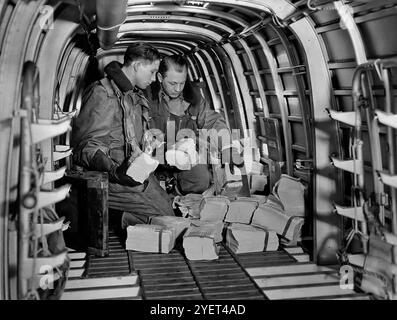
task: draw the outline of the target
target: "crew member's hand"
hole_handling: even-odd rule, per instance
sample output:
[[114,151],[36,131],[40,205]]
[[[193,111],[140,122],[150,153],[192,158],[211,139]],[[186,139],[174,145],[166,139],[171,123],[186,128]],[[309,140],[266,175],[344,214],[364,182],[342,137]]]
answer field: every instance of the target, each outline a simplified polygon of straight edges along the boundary
[[122,164],[118,166],[113,160],[100,150],[98,150],[91,161],[90,165],[90,169],[99,171],[103,171],[108,172],[109,176],[109,182],[115,183],[119,184],[133,187],[141,184],[125,174],[129,166],[129,159],[126,159]]
[[129,166],[129,162],[127,158],[120,166],[114,165],[110,171],[109,172],[109,181],[115,183],[127,186],[133,187],[141,184],[140,182],[136,181],[126,174],[127,171]]

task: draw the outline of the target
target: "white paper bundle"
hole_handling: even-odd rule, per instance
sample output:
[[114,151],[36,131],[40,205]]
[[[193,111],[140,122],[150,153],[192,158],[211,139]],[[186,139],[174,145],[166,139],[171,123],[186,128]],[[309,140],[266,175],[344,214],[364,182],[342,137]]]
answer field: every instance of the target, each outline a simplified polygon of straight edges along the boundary
[[199,219],[200,215],[200,204],[203,198],[204,197],[200,194],[188,194],[184,196],[176,196],[174,199],[173,204],[174,208],[178,207],[184,216],[190,216],[188,217]]
[[195,227],[202,228],[205,230],[213,230],[210,232],[213,232],[214,241],[217,243],[221,242],[223,240],[223,236],[222,234],[224,226],[224,222],[222,221],[209,221],[195,220],[191,220],[191,226]]
[[127,227],[127,232],[126,249],[144,252],[161,253],[169,253],[175,245],[175,239],[176,229],[158,225],[137,224],[137,225]]
[[267,198],[269,197],[262,195],[252,194],[251,197],[255,199],[258,203],[258,204],[262,204],[266,202],[267,202]]
[[224,183],[221,190],[221,195],[228,197],[230,199],[236,197],[242,188],[243,186],[241,171],[238,167],[234,166],[233,167],[234,172],[232,173],[230,169],[229,165],[226,165],[224,169],[224,177],[223,179]]
[[277,197],[272,194],[270,194],[267,198],[265,203],[261,204],[267,207],[271,207],[280,212],[284,213],[284,208],[283,204]]
[[263,192],[265,187],[268,182],[268,177],[265,175],[250,175],[249,177],[250,189],[252,193],[257,192],[255,191]]
[[149,219],[149,223],[153,225],[157,225],[164,226],[170,228],[175,231],[174,236],[175,239],[184,231],[190,226],[190,220],[186,218],[174,216],[166,216],[160,215],[158,216],[154,216]]
[[225,196],[230,199],[236,197],[242,189],[243,185],[242,181],[231,181],[227,182],[226,182],[222,189],[221,194],[221,195]]
[[225,216],[228,209],[228,206],[230,202],[228,198],[224,196],[214,196],[210,197],[204,197],[200,205],[200,220],[205,221],[223,221]]
[[226,216],[224,220],[226,222],[233,223],[241,223],[250,224],[253,213],[258,206],[259,205],[255,198],[239,198],[230,202]]
[[143,183],[149,176],[157,167],[159,163],[156,159],[153,158],[149,155],[143,152],[130,164],[130,165],[126,173],[129,176],[136,181]]
[[277,208],[272,204],[267,204],[267,202],[261,205],[255,210],[252,218],[251,225],[262,228],[268,230],[268,229],[276,231],[280,235],[285,238],[289,241],[296,241],[300,237],[301,231],[304,221],[303,217],[288,216],[283,213],[279,208]]
[[264,165],[261,163],[257,161],[251,161],[251,164],[247,171],[247,174],[250,175],[263,175],[264,171]]
[[209,224],[200,226],[196,226],[192,224],[188,229],[185,234],[183,238],[183,246],[186,257],[190,260],[211,260],[218,259],[219,247],[216,243],[215,239],[217,231],[215,225],[211,225]]
[[305,190],[305,186],[301,183],[299,178],[295,178],[285,174],[282,174],[280,180],[276,184],[274,188],[273,192],[283,204],[285,214],[291,216],[298,216],[305,217],[305,195],[304,197]]
[[237,223],[233,223],[228,225],[226,229],[226,245],[235,253],[247,253],[251,252],[274,251],[278,250],[279,244],[279,240],[277,235],[275,231],[270,230],[266,230],[249,225]]
[[190,138],[182,139],[179,141],[167,151],[165,155],[167,163],[172,166],[176,166],[179,170],[189,170],[193,167],[198,164],[199,160],[198,153],[196,150],[196,145],[194,140]]

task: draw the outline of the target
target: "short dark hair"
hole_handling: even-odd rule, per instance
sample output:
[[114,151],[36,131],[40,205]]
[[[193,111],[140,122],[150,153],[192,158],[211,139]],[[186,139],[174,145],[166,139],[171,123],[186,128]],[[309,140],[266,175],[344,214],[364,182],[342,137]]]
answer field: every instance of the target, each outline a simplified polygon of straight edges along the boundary
[[183,70],[187,70],[188,68],[188,64],[186,59],[181,55],[178,55],[174,54],[176,55],[165,56],[160,63],[159,69],[158,71],[164,78],[166,73],[171,67],[171,66],[178,72],[183,72]]
[[132,62],[140,59],[149,61],[151,63],[157,60],[160,60],[161,58],[159,51],[156,48],[149,44],[145,43],[136,43],[129,45],[124,55],[124,65],[129,66]]

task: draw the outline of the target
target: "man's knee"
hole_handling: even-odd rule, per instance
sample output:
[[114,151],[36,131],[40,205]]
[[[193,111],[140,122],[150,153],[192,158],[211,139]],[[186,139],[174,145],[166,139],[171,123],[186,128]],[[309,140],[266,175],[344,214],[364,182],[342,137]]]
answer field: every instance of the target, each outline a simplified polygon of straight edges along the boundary
[[121,225],[123,229],[127,228],[128,226],[132,226],[138,224],[147,224],[149,221],[149,216],[135,213],[124,211],[122,217],[121,221]]
[[198,165],[187,171],[183,171],[179,173],[177,178],[178,182],[180,188],[183,193],[201,193],[208,189],[211,183],[212,178],[211,173],[206,165]]

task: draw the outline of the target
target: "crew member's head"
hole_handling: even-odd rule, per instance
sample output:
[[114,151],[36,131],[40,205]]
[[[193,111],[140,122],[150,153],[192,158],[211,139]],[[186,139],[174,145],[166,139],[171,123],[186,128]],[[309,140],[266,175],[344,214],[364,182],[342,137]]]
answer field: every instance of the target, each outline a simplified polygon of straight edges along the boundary
[[133,86],[135,86],[141,89],[145,89],[149,85],[156,80],[156,74],[159,68],[161,56],[157,49],[150,45],[145,43],[134,43],[128,47],[125,53],[124,58],[123,71],[131,82]]
[[176,98],[181,95],[185,87],[187,79],[187,61],[183,56],[179,55],[171,55],[163,58],[160,64],[158,72],[158,80],[161,84],[162,89],[168,96],[172,98]]

